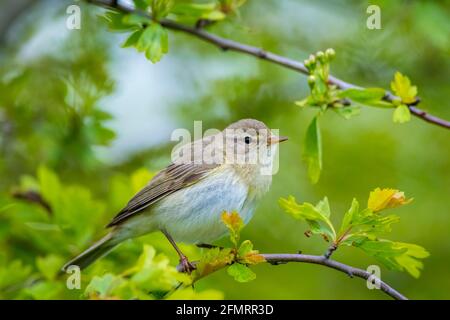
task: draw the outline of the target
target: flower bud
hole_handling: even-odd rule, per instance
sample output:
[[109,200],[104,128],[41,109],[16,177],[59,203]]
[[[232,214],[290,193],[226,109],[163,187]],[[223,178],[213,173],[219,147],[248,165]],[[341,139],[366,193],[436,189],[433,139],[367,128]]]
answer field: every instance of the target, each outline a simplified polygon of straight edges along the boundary
[[316,53],[316,56],[318,60],[322,63],[326,62],[325,61],[325,55],[323,51],[320,51]]
[[328,48],[325,53],[327,59],[330,61],[333,59],[334,59],[335,55],[336,54],[334,49],[330,48]]

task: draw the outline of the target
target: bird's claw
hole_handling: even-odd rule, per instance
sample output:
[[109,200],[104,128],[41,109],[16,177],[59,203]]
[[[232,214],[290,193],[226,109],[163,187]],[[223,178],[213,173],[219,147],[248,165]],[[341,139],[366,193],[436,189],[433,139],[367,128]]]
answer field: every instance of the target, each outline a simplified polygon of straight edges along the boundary
[[184,256],[180,258],[180,271],[186,273],[190,274],[196,269],[195,265],[190,262],[186,256]]

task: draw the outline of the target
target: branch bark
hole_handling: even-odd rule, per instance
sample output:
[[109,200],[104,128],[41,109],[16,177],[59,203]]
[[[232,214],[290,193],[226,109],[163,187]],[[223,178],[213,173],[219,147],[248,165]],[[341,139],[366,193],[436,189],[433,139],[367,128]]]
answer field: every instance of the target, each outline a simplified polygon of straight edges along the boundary
[[324,256],[309,255],[301,254],[262,254],[268,263],[270,263],[274,265],[291,262],[307,263],[320,265],[340,271],[345,273],[351,277],[358,277],[368,281],[369,277],[373,281],[380,284],[380,289],[389,296],[397,300],[408,300],[407,298],[385,282],[365,270],[353,267],[334,260],[328,259]]
[[[201,28],[188,26],[184,25],[168,19],[162,19],[158,21],[163,27],[172,30],[186,33],[218,47],[225,51],[232,51],[250,55],[295,71],[307,75],[309,74],[307,69],[303,63],[256,47],[244,44],[228,39],[220,37],[211,33],[207,32]],[[421,99],[417,99],[416,101],[408,105],[410,112],[415,116],[429,123],[448,129],[450,129],[450,121],[448,121],[432,115],[417,107]],[[135,10],[131,5],[112,0],[86,0],[87,2],[104,7],[117,10],[126,13],[133,13],[145,16],[150,19],[153,19],[149,14]],[[333,76],[329,76],[329,83],[335,85],[340,89],[361,88],[361,87],[347,82]],[[390,102],[399,98],[387,90],[384,99]]]
[[[353,267],[334,260],[332,260],[323,255],[308,255],[299,253],[297,254],[285,254],[260,254],[265,258],[266,262],[276,266],[276,265],[285,264],[291,262],[315,264],[320,265],[340,271],[352,278],[357,277],[361,278],[367,281],[369,278],[372,283],[379,284],[381,290],[389,296],[397,300],[407,300],[409,299],[379,278],[365,270]],[[181,264],[177,266],[177,270],[181,272],[186,272]],[[199,261],[192,261],[191,263],[195,266]],[[218,269],[212,272],[220,270]]]

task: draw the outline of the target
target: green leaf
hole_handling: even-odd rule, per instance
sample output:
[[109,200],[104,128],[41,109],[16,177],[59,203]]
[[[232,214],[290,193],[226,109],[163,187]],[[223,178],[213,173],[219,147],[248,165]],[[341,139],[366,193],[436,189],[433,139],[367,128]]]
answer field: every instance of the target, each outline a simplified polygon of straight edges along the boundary
[[236,281],[241,282],[248,282],[255,279],[256,275],[251,269],[244,265],[239,263],[235,263],[228,267],[227,272],[229,275],[233,277]]
[[154,63],[158,62],[164,54],[168,52],[168,34],[166,30],[157,23],[153,22],[144,30],[142,34],[139,38],[136,44],[136,48],[138,51],[145,52],[146,58]]
[[329,209],[323,209],[328,206],[328,201],[326,198],[316,206],[309,203],[298,204],[293,196],[289,196],[287,199],[283,198],[280,198],[279,201],[280,206],[289,214],[296,219],[303,220],[307,222],[313,234],[318,234],[323,235],[330,239],[334,241],[336,238],[336,234],[333,226],[329,218]]
[[122,45],[123,48],[136,46],[138,42],[144,31],[145,30],[140,29],[131,34],[127,39]]
[[106,22],[108,25],[109,30],[115,32],[125,32],[130,30],[134,27],[128,23],[124,22],[124,17],[127,15],[125,14],[113,11],[110,11],[105,13],[102,17]]
[[303,153],[303,157],[306,162],[308,166],[308,174],[310,179],[312,183],[317,183],[319,179],[322,167],[322,148],[321,135],[319,125],[319,116],[316,116],[312,121],[307,130],[304,143]]
[[358,102],[364,104],[372,102],[381,100],[385,95],[385,90],[380,88],[369,88],[361,89],[355,88],[351,88],[339,92],[339,97],[343,99],[347,98],[355,102]]
[[328,199],[326,196],[323,200],[319,201],[317,205],[316,204],[316,209],[324,216],[328,218],[329,218],[331,213]]
[[339,232],[339,235],[341,235],[348,230],[351,226],[354,220],[354,217],[358,214],[359,210],[359,205],[358,201],[354,198],[351,205],[350,209],[345,213]]
[[148,24],[152,21],[149,17],[139,14],[130,13],[123,16],[122,20],[123,24],[130,26],[134,26],[141,27]]
[[39,166],[37,175],[40,185],[40,191],[42,196],[45,200],[49,202],[50,206],[53,207],[57,206],[60,196],[61,189],[61,185],[58,176],[51,170],[44,166]]
[[208,3],[176,3],[172,9],[171,12],[181,18],[187,18],[195,20],[204,19],[215,21],[223,20],[227,15],[221,11],[220,11],[216,3],[212,2]]
[[194,281],[197,280],[208,275],[209,274],[214,272],[232,263],[235,257],[232,251],[232,249],[228,248],[221,248],[217,247],[206,251],[202,256],[198,264],[196,269],[193,274]]
[[64,261],[61,257],[54,255],[49,255],[45,257],[38,257],[36,260],[36,265],[39,270],[44,276],[47,280],[54,280],[60,270],[62,265],[63,265]]
[[417,245],[386,240],[366,240],[354,245],[361,249],[368,255],[372,256],[391,270],[402,271],[406,270],[410,275],[416,278],[420,277],[420,271],[423,267],[423,263],[418,259],[423,259],[429,256],[429,253],[422,247]]
[[134,3],[136,8],[141,10],[144,11],[148,8],[151,3],[149,0],[133,0]]
[[152,0],[151,3],[151,10],[152,14],[155,19],[160,19],[165,17],[168,15],[174,4],[174,0]]
[[412,86],[410,79],[399,72],[396,72],[394,79],[391,83],[391,88],[396,95],[400,97],[401,101],[405,104],[407,104],[415,102],[418,91],[416,86]]
[[406,105],[402,104],[395,109],[395,110],[393,114],[393,122],[396,123],[404,123],[409,122],[411,118],[411,114],[409,109]]
[[116,285],[117,284],[117,280],[116,276],[110,273],[108,273],[102,276],[94,276],[88,285],[85,290],[85,295],[91,298],[99,298],[104,299],[108,297]]

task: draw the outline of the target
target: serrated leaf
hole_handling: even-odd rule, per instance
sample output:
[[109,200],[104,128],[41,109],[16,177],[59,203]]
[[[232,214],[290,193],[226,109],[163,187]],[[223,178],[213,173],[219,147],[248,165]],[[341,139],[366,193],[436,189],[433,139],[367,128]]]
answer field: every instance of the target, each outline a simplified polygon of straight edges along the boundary
[[307,130],[304,143],[303,152],[303,158],[306,162],[308,166],[308,174],[310,179],[312,183],[317,183],[319,179],[322,167],[322,147],[321,136],[318,119],[317,115],[312,121]]
[[397,207],[408,204],[414,199],[406,199],[404,192],[400,192],[399,190],[395,189],[384,188],[384,189],[377,188],[371,192],[369,196],[368,203],[368,208],[374,212],[377,212],[383,210]]
[[235,256],[230,248],[221,248],[217,247],[206,251],[202,256],[200,260],[197,265],[197,267],[193,274],[193,277],[195,281],[226,266],[230,264],[234,261]]
[[256,275],[251,269],[244,265],[239,263],[235,263],[228,267],[227,272],[229,275],[233,277],[236,281],[241,282],[248,282],[255,279]]
[[144,30],[142,34],[139,38],[135,46],[138,51],[145,52],[145,56],[154,63],[158,62],[164,54],[168,52],[168,34],[166,30],[158,24],[153,22]]
[[394,77],[394,81],[391,82],[391,88],[396,95],[401,98],[401,101],[406,104],[412,103],[415,102],[418,91],[416,86],[411,85],[411,83],[410,79],[399,72],[396,72],[395,76]]
[[228,229],[230,234],[230,239],[232,243],[233,243],[236,247],[240,236],[240,232],[243,227],[243,222],[241,218],[237,212],[223,212],[221,216],[222,221]]
[[317,234],[324,235],[328,238],[334,241],[336,238],[336,234],[331,222],[326,214],[322,212],[323,208],[318,209],[318,208],[309,203],[298,204],[293,196],[289,196],[287,199],[283,198],[279,198],[279,204],[285,211],[296,219],[303,220],[308,223],[312,233]]
[[423,263],[418,259],[423,259],[429,256],[429,253],[422,247],[417,245],[386,240],[367,240],[356,244],[357,247],[361,249],[366,253],[379,261],[391,270],[403,271],[405,270],[414,277],[417,278],[420,276],[420,271],[423,267]]
[[246,240],[241,243],[241,244],[238,250],[238,258],[239,262],[241,262],[245,264],[257,264],[265,261],[265,258],[261,255],[260,255],[258,250],[253,250],[253,245],[251,241],[250,240]]
[[411,119],[411,114],[409,109],[406,105],[402,104],[397,107],[396,108],[393,114],[393,122],[396,123],[405,123],[410,121]]

